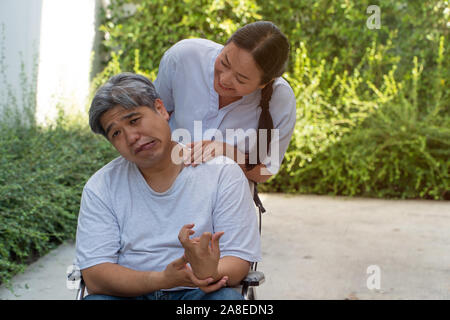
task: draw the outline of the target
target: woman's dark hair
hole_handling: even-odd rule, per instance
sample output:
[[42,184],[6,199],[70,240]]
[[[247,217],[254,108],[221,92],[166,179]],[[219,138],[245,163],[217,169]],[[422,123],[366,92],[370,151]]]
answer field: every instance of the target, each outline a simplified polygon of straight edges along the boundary
[[269,109],[269,104],[273,90],[273,79],[282,76],[286,67],[290,48],[288,40],[275,24],[269,21],[257,21],[259,22],[250,23],[239,29],[228,39],[226,45],[232,42],[238,47],[251,53],[257,65],[259,66],[263,73],[260,84],[265,86],[261,91],[261,97],[260,106],[262,110],[259,118],[257,140],[257,164],[250,164],[247,160],[246,165],[247,170],[253,169],[256,165],[260,163],[259,152],[260,143],[259,138],[259,129],[267,129],[267,151],[268,153],[271,140],[271,131],[273,128],[273,121]]

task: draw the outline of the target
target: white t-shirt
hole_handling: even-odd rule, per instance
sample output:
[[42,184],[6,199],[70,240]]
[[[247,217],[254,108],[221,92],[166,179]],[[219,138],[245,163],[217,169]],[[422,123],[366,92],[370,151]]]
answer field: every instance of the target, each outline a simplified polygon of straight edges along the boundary
[[179,230],[184,224],[195,223],[193,237],[199,236],[204,232],[225,232],[220,241],[221,256],[234,256],[250,262],[261,261],[260,240],[255,211],[246,178],[237,164],[225,157],[219,157],[196,167],[189,166],[182,170],[169,190],[163,193],[155,192],[147,183],[136,165],[122,157],[118,157],[96,172],[88,181],[83,189],[76,238],[76,263],[81,270],[102,263],[115,263],[131,269],[142,271],[163,271],[169,263],[181,257],[184,251],[178,239]]
[[[223,46],[214,42],[203,39],[187,39],[179,42],[166,51],[160,63],[157,79],[153,82],[168,112],[172,112],[169,122],[172,132],[172,140],[186,144],[190,142],[215,139],[237,146],[241,152],[250,152],[255,147],[251,142],[246,145],[243,141],[250,128],[256,131],[261,111],[259,105],[261,97],[261,88],[223,108],[219,109],[219,97],[214,88],[214,63]],[[278,171],[290,141],[294,128],[296,119],[296,100],[292,88],[282,77],[274,79],[273,92],[269,105],[269,110],[273,120],[274,128],[278,130],[278,137],[272,134],[272,143],[268,158],[261,159],[272,174],[276,174]],[[180,140],[176,129],[186,129],[190,136],[190,141]],[[235,139],[232,134],[227,134],[225,129],[242,129],[241,133],[233,131],[237,138]],[[204,133],[210,129],[217,129],[221,134],[214,134],[214,130]],[[201,125],[197,122],[197,129],[194,125],[197,121],[201,121]]]

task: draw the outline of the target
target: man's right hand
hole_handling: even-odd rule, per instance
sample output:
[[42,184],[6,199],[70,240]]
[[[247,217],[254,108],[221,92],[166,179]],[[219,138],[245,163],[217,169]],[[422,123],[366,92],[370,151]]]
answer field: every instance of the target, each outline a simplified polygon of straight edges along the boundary
[[187,261],[184,255],[181,258],[177,259],[169,264],[163,272],[164,283],[167,285],[167,289],[181,286],[186,287],[197,287],[201,288],[204,292],[212,292],[218,290],[226,285],[227,277],[224,277],[217,282],[211,277],[203,280],[197,278],[192,271],[192,269],[187,265]]

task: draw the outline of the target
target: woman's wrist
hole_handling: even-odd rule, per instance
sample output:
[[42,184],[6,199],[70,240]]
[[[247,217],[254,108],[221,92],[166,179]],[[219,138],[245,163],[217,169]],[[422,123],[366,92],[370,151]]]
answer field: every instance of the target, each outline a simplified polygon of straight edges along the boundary
[[224,142],[223,145],[223,155],[231,159],[241,166],[242,164],[245,168],[246,158],[246,154],[241,152],[236,146],[228,144]]

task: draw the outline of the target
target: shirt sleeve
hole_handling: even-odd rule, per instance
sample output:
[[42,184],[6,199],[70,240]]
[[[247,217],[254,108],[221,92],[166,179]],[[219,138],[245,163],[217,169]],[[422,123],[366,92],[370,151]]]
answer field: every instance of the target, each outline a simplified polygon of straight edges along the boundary
[[250,193],[248,182],[239,166],[235,163],[230,164],[226,164],[222,170],[216,197],[216,201],[213,212],[213,226],[214,232],[225,231],[220,240],[221,257],[228,256],[234,256],[250,262],[254,262],[261,261],[261,255],[260,238],[255,208]]
[[165,107],[168,112],[174,112],[173,83],[176,70],[176,63],[173,51],[173,47],[164,53],[159,66],[157,78],[155,79],[154,84],[156,90],[162,100]]
[[118,262],[120,247],[120,235],[118,222],[113,212],[104,200],[103,200],[91,190],[85,187],[82,196],[76,236],[76,263],[81,270],[85,269],[98,264],[107,262],[114,263]]
[[296,101],[294,93],[289,85],[280,85],[274,92],[269,106],[274,125],[275,132],[273,132],[268,157],[262,161],[270,172],[275,175],[279,170],[293,133],[296,121]]

